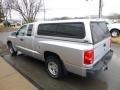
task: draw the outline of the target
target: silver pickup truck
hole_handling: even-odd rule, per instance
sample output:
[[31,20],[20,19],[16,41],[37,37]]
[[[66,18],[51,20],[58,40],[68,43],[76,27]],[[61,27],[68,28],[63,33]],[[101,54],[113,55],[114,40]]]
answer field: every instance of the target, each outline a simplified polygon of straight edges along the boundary
[[111,59],[113,54],[113,52],[111,49],[111,39],[109,31],[106,24],[107,23],[102,20],[96,20],[81,19],[77,20],[67,20],[51,21],[47,21],[31,23],[23,25],[17,32],[13,32],[9,37],[8,35],[7,43],[11,56],[17,55],[18,51],[29,56],[31,56],[40,60],[44,61],[46,65],[46,69],[49,75],[53,78],[59,78],[65,75],[66,72],[68,71],[82,76],[85,77],[90,74],[93,73],[97,72],[103,69],[103,68],[106,69],[108,63]]

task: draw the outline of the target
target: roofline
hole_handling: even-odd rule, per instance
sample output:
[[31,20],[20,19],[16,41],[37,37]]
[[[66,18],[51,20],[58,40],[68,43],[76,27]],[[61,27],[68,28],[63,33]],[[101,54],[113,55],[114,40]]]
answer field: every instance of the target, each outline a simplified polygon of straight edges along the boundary
[[31,23],[26,23],[29,24],[34,24],[47,23],[58,23],[71,22],[84,22],[97,21],[106,21],[103,19],[71,19],[69,20],[57,20],[45,21],[39,21]]

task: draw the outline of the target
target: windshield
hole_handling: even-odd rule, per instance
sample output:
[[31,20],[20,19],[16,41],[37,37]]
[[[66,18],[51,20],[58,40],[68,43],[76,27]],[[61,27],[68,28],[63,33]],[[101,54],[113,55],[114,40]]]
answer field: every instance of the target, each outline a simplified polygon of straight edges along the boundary
[[106,22],[91,22],[90,25],[92,33],[93,39],[93,43],[95,44],[101,41],[105,38],[109,37],[110,35]]

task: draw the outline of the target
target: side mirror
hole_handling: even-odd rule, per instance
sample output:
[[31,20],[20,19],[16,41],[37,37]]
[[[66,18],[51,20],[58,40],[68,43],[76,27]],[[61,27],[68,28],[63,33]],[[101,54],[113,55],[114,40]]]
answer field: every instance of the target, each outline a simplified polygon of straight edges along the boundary
[[24,32],[21,33],[23,37],[25,34]]
[[12,32],[11,35],[13,36],[17,36],[17,32]]

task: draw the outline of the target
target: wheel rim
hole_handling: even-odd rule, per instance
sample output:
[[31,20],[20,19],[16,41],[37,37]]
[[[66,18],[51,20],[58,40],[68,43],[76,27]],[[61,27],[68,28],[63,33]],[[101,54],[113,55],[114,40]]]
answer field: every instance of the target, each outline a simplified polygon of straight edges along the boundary
[[48,69],[51,74],[56,75],[58,74],[58,65],[54,62],[49,62],[48,65]]
[[11,46],[9,46],[9,51],[11,55],[13,52],[13,50]]
[[11,47],[9,50],[12,55],[13,51]]
[[112,36],[117,36],[119,34],[117,32],[113,31],[112,34]]

